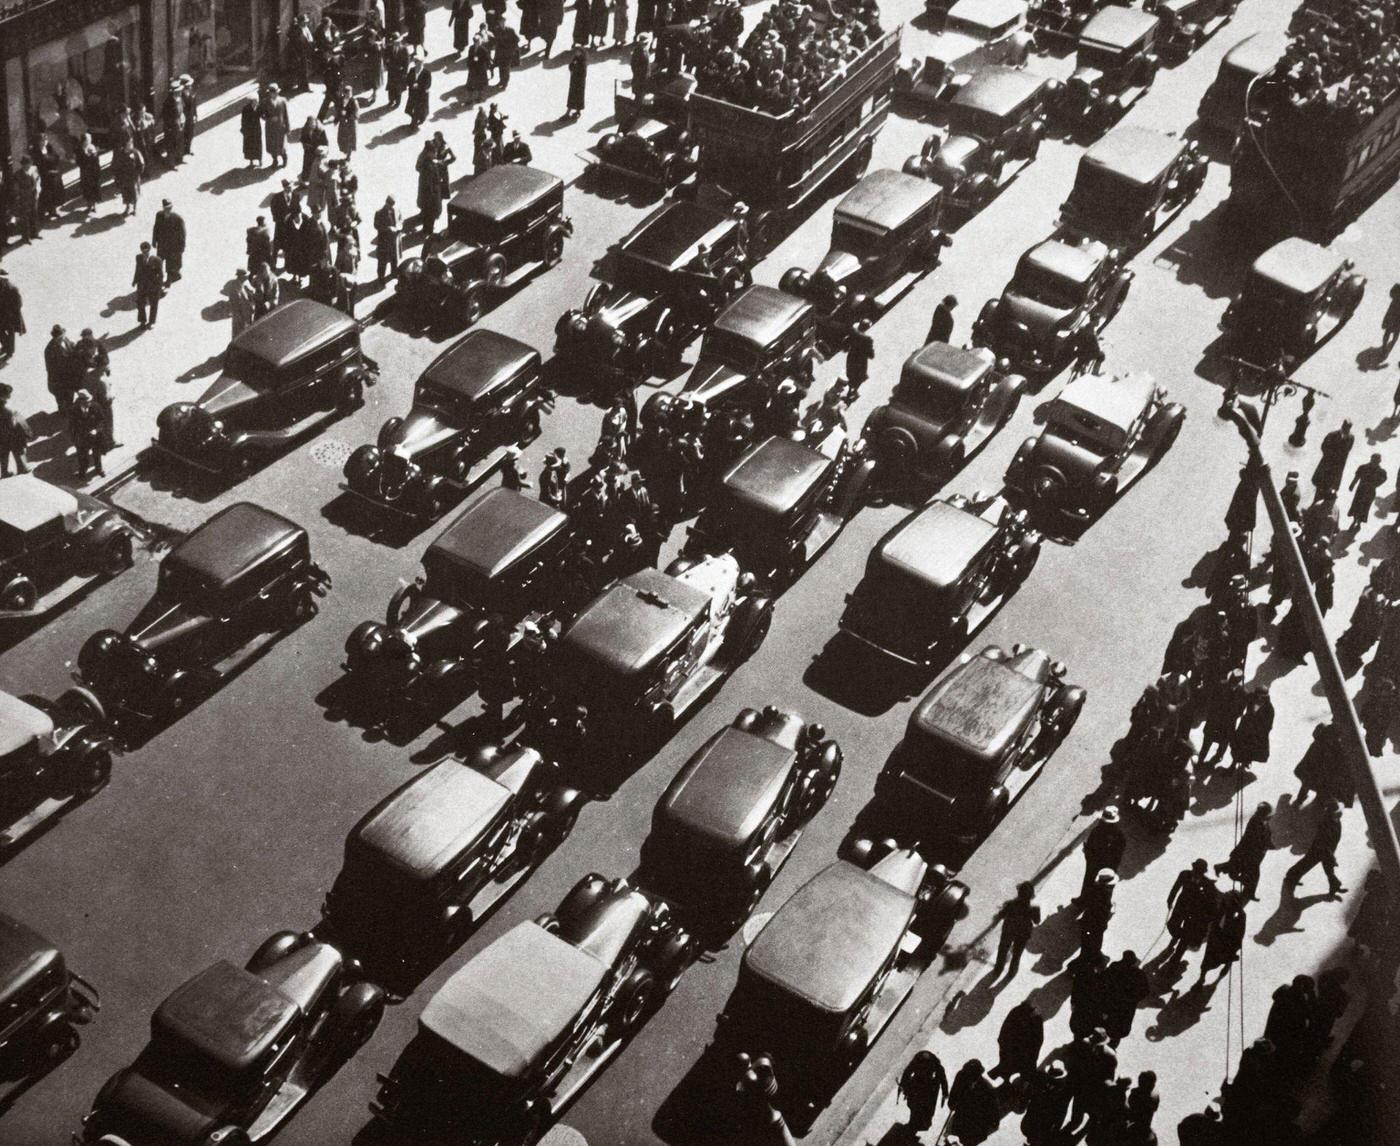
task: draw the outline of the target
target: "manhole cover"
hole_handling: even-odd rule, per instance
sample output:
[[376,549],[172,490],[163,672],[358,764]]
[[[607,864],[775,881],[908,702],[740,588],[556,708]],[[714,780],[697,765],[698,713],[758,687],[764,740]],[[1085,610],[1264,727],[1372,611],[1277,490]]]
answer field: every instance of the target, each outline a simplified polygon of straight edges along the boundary
[[347,443],[335,440],[324,440],[316,443],[310,451],[311,458],[316,462],[324,466],[338,470],[342,468],[352,452],[351,446]]

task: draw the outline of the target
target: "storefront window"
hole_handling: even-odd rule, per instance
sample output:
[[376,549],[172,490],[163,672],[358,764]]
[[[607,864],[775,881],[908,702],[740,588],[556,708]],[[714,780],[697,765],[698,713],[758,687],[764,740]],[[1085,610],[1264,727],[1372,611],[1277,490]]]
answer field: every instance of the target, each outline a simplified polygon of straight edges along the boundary
[[264,67],[275,48],[279,4],[272,0],[170,0],[174,39],[172,76],[189,75],[202,96],[241,81]]
[[139,11],[135,5],[64,38],[32,48],[22,57],[28,83],[27,130],[15,131],[14,110],[19,94],[25,91],[13,69],[6,76],[11,105],[11,140],[20,142],[15,152],[36,148],[40,138],[48,138],[65,159],[71,157],[83,132],[91,132],[99,146],[106,146],[118,107],[132,105],[139,95]]

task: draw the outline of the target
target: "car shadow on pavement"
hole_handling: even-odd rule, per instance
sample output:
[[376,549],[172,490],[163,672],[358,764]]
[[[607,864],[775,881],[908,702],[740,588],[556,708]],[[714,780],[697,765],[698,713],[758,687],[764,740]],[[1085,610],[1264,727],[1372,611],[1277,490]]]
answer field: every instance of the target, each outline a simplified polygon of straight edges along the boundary
[[327,721],[357,729],[366,743],[387,743],[397,748],[405,748],[431,729],[437,728],[441,734],[411,757],[413,763],[422,765],[434,763],[448,756],[464,742],[460,727],[450,727],[443,723],[445,717],[475,692],[475,686],[468,683],[436,697],[433,704],[405,702],[401,697],[387,695],[374,698],[368,695],[363,685],[348,674],[342,674],[320,691],[315,698]]
[[[1192,220],[1181,234],[1158,253],[1153,262],[1172,270],[1179,284],[1198,287],[1208,298],[1221,299],[1232,297],[1244,272],[1258,252],[1252,247],[1246,252],[1235,230],[1225,225],[1226,205],[1222,202],[1201,218]],[[1232,254],[1239,257],[1221,257],[1226,254]]]
[[866,650],[850,637],[838,632],[820,650],[803,675],[803,684],[829,700],[861,715],[871,717],[883,715],[896,704],[920,691],[955,656],[951,651],[946,660],[927,670],[916,670],[897,665],[888,659]]
[[660,1106],[652,1120],[651,1129],[659,1139],[675,1146],[714,1146],[719,1143],[742,1143],[752,1136],[752,1128],[742,1124],[734,1097],[739,1070],[735,1062],[725,1060],[712,1041]]
[[453,503],[440,518],[430,521],[422,518],[380,509],[343,490],[321,507],[321,516],[328,522],[348,534],[391,549],[400,549],[432,525],[437,524],[451,515],[457,503]]

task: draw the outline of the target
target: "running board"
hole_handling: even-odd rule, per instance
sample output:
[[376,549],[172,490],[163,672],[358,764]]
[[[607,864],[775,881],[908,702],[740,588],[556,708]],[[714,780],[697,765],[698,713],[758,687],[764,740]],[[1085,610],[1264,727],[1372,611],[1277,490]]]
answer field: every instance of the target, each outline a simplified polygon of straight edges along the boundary
[[270,1137],[274,1132],[309,1095],[309,1087],[302,1083],[289,1079],[282,1086],[247,1131],[250,1140],[254,1142],[262,1141]]
[[62,798],[52,797],[47,798],[0,833],[0,852],[14,847],[21,841],[40,827],[60,811],[75,801],[76,795]]

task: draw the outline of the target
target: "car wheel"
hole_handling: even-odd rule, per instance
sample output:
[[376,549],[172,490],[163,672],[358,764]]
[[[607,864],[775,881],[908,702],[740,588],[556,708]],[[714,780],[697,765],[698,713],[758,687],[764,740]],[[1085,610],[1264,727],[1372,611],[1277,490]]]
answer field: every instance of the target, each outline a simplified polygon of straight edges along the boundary
[[485,268],[485,283],[487,288],[491,290],[498,290],[503,282],[506,272],[506,265],[504,257],[498,254],[494,254],[488,258]]
[[105,572],[114,575],[133,567],[134,558],[132,535],[123,530],[112,535],[103,548],[103,568]]
[[616,1034],[621,1035],[637,1030],[659,1003],[657,982],[651,972],[639,970],[633,973],[623,986],[617,1005]]
[[178,717],[193,706],[198,689],[198,679],[195,673],[183,670],[177,670],[163,683],[161,700],[166,713],[172,717]]
[[347,375],[342,385],[337,405],[338,409],[345,413],[353,411],[363,405],[364,397],[363,379],[357,374]]
[[6,610],[27,611],[34,607],[38,598],[37,587],[28,577],[21,574],[14,576],[0,593],[0,602]]
[[561,261],[564,248],[564,239],[562,234],[556,232],[548,237],[545,241],[543,255],[546,266],[553,267]]
[[341,1021],[344,1034],[346,1054],[352,1054],[369,1040],[377,1028],[384,1014],[386,1003],[385,993],[378,987],[368,982],[360,982],[351,985],[337,998],[335,1006],[337,1018]]
[[842,763],[839,755],[833,767],[820,771],[813,779],[802,817],[803,822],[810,820],[823,808],[832,795],[839,780]]
[[68,777],[72,790],[79,798],[87,799],[101,791],[109,781],[113,763],[112,751],[104,746],[93,746],[73,760]]
[[744,654],[745,659],[754,655],[762,644],[771,628],[773,610],[769,607],[764,607],[756,619],[747,639]]
[[478,287],[471,287],[463,294],[460,304],[460,313],[463,323],[468,326],[474,325],[480,318],[484,310],[484,302],[482,290]]
[[658,964],[664,971],[665,976],[662,986],[662,994],[656,1000],[657,1005],[677,987],[692,958],[694,946],[694,941],[688,933],[682,930],[670,936],[662,946],[658,959]]
[[69,1022],[53,1022],[48,1029],[44,1031],[38,1047],[38,1057],[46,1065],[55,1065],[69,1058],[78,1048],[80,1039],[77,1031]]
[[984,811],[980,834],[983,838],[991,832],[1005,815],[1009,807],[1010,795],[1006,789],[999,787],[993,795]]
[[280,605],[278,623],[280,628],[289,631],[294,629],[314,618],[320,609],[314,592],[309,585],[300,584],[291,589]]
[[90,724],[104,723],[107,718],[105,709],[96,694],[86,687],[72,686],[61,693],[56,702],[56,706],[77,720]]
[[502,1146],[530,1146],[538,1140],[544,1128],[545,1120],[545,1108],[541,1105],[532,1103],[524,1106],[519,1106],[508,1113],[505,1120],[506,1124],[498,1137],[492,1138]]

